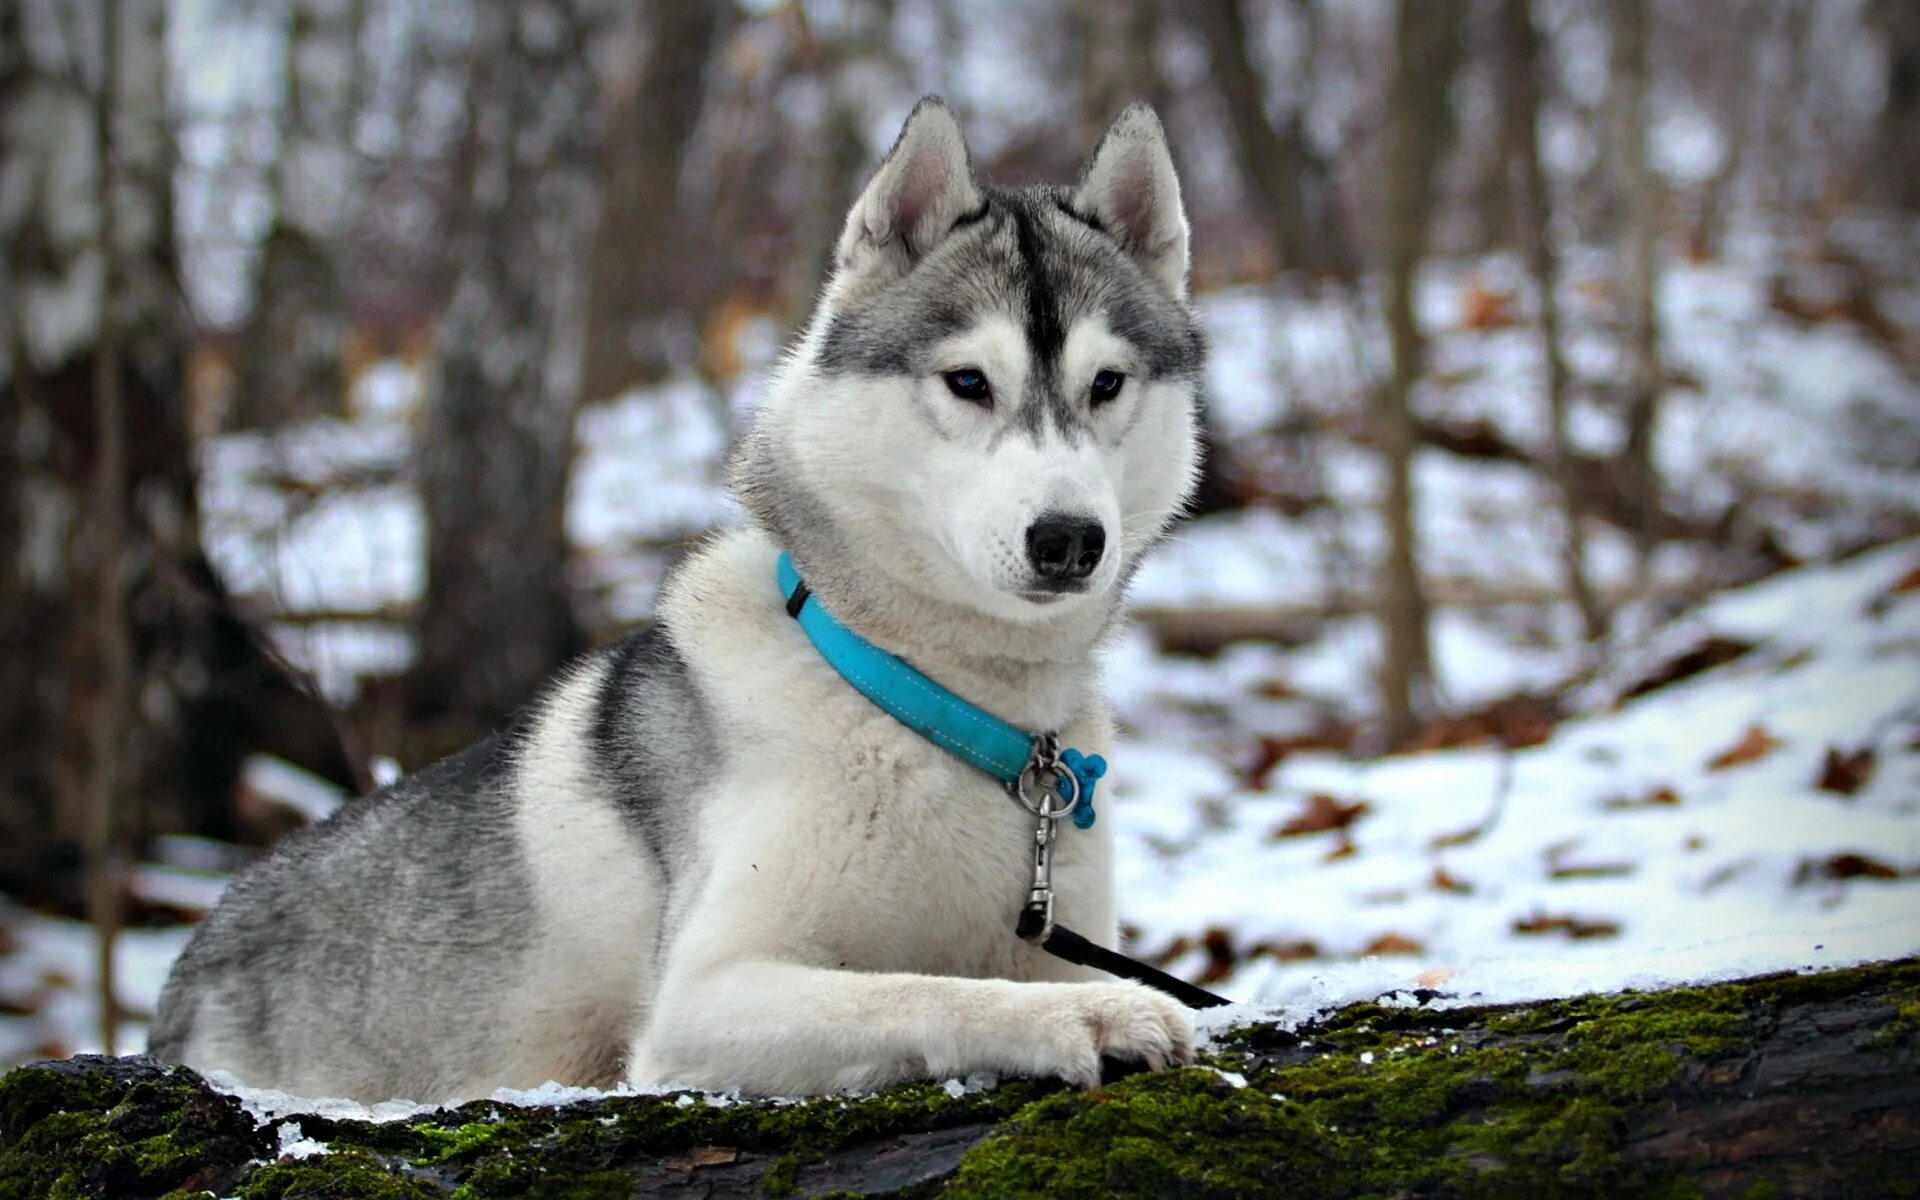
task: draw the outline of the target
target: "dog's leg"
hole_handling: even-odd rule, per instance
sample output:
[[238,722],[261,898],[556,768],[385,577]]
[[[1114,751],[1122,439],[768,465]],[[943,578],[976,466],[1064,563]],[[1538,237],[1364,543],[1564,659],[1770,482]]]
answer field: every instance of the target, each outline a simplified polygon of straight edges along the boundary
[[768,961],[730,963],[664,982],[652,1023],[635,1052],[631,1074],[637,1082],[668,1082],[769,1094],[795,1094],[874,1086],[904,1078],[948,1078],[980,1071],[1058,1077],[1085,1087],[1100,1083],[1102,1055],[1143,1062],[1155,1069],[1192,1062],[1193,1033],[1184,1007],[1133,982],[1035,983],[897,973],[866,973]]

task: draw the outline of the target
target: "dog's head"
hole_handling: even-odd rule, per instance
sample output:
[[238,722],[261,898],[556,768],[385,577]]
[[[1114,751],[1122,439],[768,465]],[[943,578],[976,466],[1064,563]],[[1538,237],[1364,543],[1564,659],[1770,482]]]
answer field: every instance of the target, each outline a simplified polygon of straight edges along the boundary
[[846,219],[831,278],[806,335],[784,367],[737,464],[740,491],[750,511],[792,550],[804,569],[827,549],[899,585],[1004,620],[1035,624],[1096,603],[1109,608],[1144,550],[1163,534],[1190,494],[1196,472],[1195,404],[1204,366],[1205,338],[1187,302],[1188,226],[1161,125],[1151,109],[1138,104],[1121,114],[1072,185],[996,190],[976,177],[961,129],[944,103],[922,100]]

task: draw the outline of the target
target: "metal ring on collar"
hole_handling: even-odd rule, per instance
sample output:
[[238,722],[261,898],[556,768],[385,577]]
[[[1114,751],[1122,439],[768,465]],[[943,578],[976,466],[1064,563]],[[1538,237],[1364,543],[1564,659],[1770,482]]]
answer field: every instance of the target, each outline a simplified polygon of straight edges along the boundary
[[[1028,766],[1010,789],[1014,797],[1033,815],[1044,820],[1059,821],[1072,813],[1080,802],[1081,784],[1076,774],[1057,763],[1033,763]],[[1029,786],[1030,779],[1038,789],[1038,797],[1034,795]],[[1045,782],[1041,781],[1042,772],[1051,777]],[[1060,787],[1063,781],[1067,785],[1064,794]]]

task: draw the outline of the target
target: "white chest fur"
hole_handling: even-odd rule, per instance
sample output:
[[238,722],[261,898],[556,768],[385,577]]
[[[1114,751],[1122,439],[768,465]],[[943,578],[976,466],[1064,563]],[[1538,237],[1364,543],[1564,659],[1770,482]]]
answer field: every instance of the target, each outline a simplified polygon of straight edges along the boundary
[[[678,580],[664,612],[708,696],[728,767],[702,802],[698,842],[712,857],[707,889],[729,888],[727,908],[741,919],[741,934],[775,940],[782,955],[828,967],[1004,978],[1063,977],[1070,973],[1014,937],[1012,928],[1030,881],[1033,820],[992,778],[942,751],[861,697],[825,663],[779,603],[773,579],[774,549],[760,536],[742,532],[710,548]],[[1101,941],[1111,937],[1111,838],[1098,823],[1093,830],[1063,829],[1054,861],[1060,920]],[[1091,753],[1107,751],[1106,721],[1094,711],[1061,731],[1064,741]]]

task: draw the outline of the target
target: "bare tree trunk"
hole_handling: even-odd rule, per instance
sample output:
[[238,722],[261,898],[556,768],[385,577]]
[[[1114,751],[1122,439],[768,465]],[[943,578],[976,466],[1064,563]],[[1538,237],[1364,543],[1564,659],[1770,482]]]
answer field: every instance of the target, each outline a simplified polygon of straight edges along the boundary
[[[1516,93],[1510,84],[1520,66],[1515,60],[1515,46],[1502,23],[1508,18],[1504,0],[1494,16],[1494,85],[1492,134],[1483,150],[1471,201],[1476,233],[1476,249],[1483,251],[1512,246],[1525,247],[1528,236],[1525,226],[1530,220],[1523,197],[1512,187],[1513,171],[1527,149],[1526,143],[1536,137],[1537,113],[1525,108],[1527,97]],[[1532,85],[1532,104],[1538,110],[1538,84]]]
[[809,52],[799,57],[797,69],[817,74],[827,95],[811,163],[809,195],[789,239],[792,250],[782,287],[791,330],[810,315],[816,295],[831,266],[834,248],[846,210],[855,199],[876,155],[867,142],[860,85],[876,71],[901,77],[909,73],[899,61],[891,43],[893,0],[863,0],[843,6],[836,35],[822,39],[808,26],[802,39]]
[[1887,182],[1893,202],[1910,211],[1920,212],[1920,9],[1910,0],[1878,0],[1872,13],[1887,37],[1888,64],[1886,98],[1881,120],[1880,177]]
[[364,0],[293,0],[289,13],[281,142],[272,177],[274,215],[257,267],[255,306],[242,339],[233,421],[250,427],[341,412],[348,384],[341,357],[349,319],[339,265],[339,238],[351,225],[358,195],[360,171],[353,139],[357,105],[353,86]]
[[[1296,108],[1277,126],[1269,116],[1260,69],[1256,65],[1240,0],[1181,0],[1183,12],[1202,34],[1210,50],[1215,78],[1229,115],[1236,165],[1267,227],[1282,266],[1341,277],[1351,276],[1356,265],[1353,250],[1344,230],[1328,164],[1313,150],[1304,128],[1304,112]],[[1314,17],[1311,4],[1293,5],[1310,29]]]
[[1170,92],[1156,57],[1162,31],[1159,0],[1077,0],[1069,17],[1078,35],[1078,103],[1080,141],[1091,147],[1127,105],[1142,100],[1165,116]]
[[1699,261],[1718,256],[1727,232],[1734,190],[1746,168],[1756,122],[1760,115],[1752,101],[1752,91],[1760,81],[1754,65],[1770,32],[1785,16],[1780,5],[1758,3],[1738,10],[1746,18],[1738,29],[1728,31],[1730,45],[1717,66],[1710,93],[1715,117],[1725,135],[1725,151],[1711,175],[1704,181],[1695,220],[1689,234],[1688,252]]
[[1658,188],[1648,156],[1649,0],[1613,0],[1613,86],[1618,92],[1613,104],[1615,156],[1626,213],[1619,244],[1627,372],[1625,412],[1626,430],[1621,460],[1622,492],[1633,509],[1632,531],[1639,555],[1638,582],[1644,588],[1664,504],[1654,453],[1663,375],[1658,346],[1657,276]]
[[1506,104],[1525,135],[1514,143],[1518,180],[1514,208],[1522,217],[1517,226],[1539,297],[1539,319],[1549,415],[1551,464],[1566,529],[1562,548],[1568,589],[1580,613],[1588,640],[1598,641],[1607,635],[1608,613],[1587,575],[1584,515],[1579,504],[1576,460],[1569,434],[1568,370],[1561,348],[1557,288],[1559,268],[1552,237],[1552,199],[1539,148],[1542,48],[1532,20],[1530,0],[1502,0],[1500,37]]
[[675,349],[660,327],[677,295],[687,257],[677,251],[685,242],[677,201],[682,164],[704,104],[707,69],[717,48],[727,6],[717,0],[687,0],[645,6],[647,48],[637,73],[616,85],[609,112],[601,203],[590,266],[583,374],[584,398],[599,399],[659,375],[674,362]]
[[1412,471],[1417,432],[1411,395],[1423,371],[1424,346],[1413,301],[1416,274],[1427,244],[1437,166],[1452,129],[1449,89],[1459,58],[1458,28],[1465,9],[1462,0],[1401,0],[1396,23],[1396,61],[1387,108],[1384,180],[1385,306],[1392,361],[1390,379],[1374,393],[1372,423],[1386,472],[1382,514],[1387,534],[1379,610],[1382,636],[1382,735],[1389,745],[1404,742],[1433,703],[1428,604],[1420,574]]
[[[230,608],[202,553],[181,377],[186,331],[173,261],[170,145],[165,108],[164,0],[92,0],[58,6],[0,6],[0,196],[0,449],[0,890],[109,918],[118,893],[82,886],[77,865],[115,862],[145,832],[232,833],[229,801],[240,763],[274,727],[312,736],[300,760],[339,780],[352,776],[322,707],[293,688]],[[114,45],[110,85],[102,47]]]
[[593,22],[588,0],[573,0],[536,10],[514,5],[476,7],[465,139],[466,193],[450,247],[458,273],[442,333],[442,348],[423,446],[423,484],[429,527],[427,588],[420,621],[414,703],[420,715],[451,717],[453,727],[495,723],[531,697],[538,683],[585,643],[569,595],[565,513],[580,385],[578,331],[592,221],[598,110],[587,54]]

